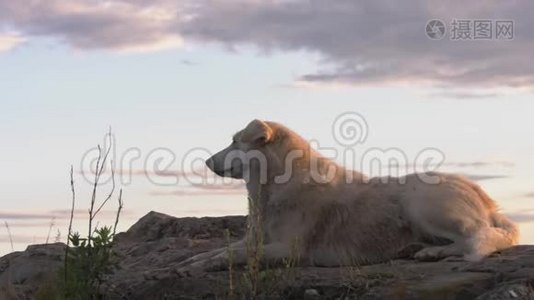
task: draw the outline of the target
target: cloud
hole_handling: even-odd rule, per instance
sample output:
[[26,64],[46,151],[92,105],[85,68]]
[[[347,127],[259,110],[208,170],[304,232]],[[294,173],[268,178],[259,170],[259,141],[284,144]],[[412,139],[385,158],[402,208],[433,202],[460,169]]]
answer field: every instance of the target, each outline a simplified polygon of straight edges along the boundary
[[186,210],[178,209],[174,211],[173,210],[173,215],[180,216],[185,216],[189,217],[196,216],[202,217],[207,216],[222,216],[237,215],[241,216],[247,214],[246,210],[236,209],[229,209],[225,208],[227,209],[208,209],[210,210],[202,209],[184,209]]
[[[0,235],[0,243],[5,243],[9,244],[12,240],[13,243],[20,244],[24,244],[37,243],[41,242],[42,244],[46,240],[46,236],[34,236],[22,235],[16,234],[18,235],[14,235],[10,238],[7,234],[5,235]],[[53,235],[50,239],[53,243],[54,239],[54,236]]]
[[508,175],[496,174],[464,174],[464,176],[465,176],[472,180],[476,181],[491,180],[496,179],[500,179],[509,178],[509,176]]
[[510,213],[506,213],[506,214],[511,220],[515,222],[522,223],[534,222],[534,210],[524,210],[526,211],[521,211]]
[[227,189],[223,189],[219,190],[215,189],[208,190],[198,189],[189,189],[186,188],[177,190],[169,191],[156,191],[150,192],[150,195],[155,196],[209,196],[234,195],[238,196],[246,195],[246,191],[243,189],[237,189],[233,190]]
[[[0,220],[45,220],[49,221],[55,218],[65,218],[70,217],[71,211],[66,209],[57,209],[53,210],[45,211],[27,212],[0,210]],[[74,209],[74,217],[86,217],[88,213],[87,209]],[[112,210],[102,210],[99,212],[99,216],[109,217],[113,217],[116,215],[116,211]],[[123,210],[120,215],[127,215],[131,213],[131,211]]]
[[[206,168],[191,171],[167,170],[155,170],[133,169],[123,169],[115,170],[114,172],[116,176],[149,176],[166,177],[187,178],[191,178],[195,177],[206,178],[211,172]],[[82,175],[94,176],[95,172],[94,170],[83,170],[78,172]],[[105,169],[103,173],[110,174],[110,170]]]
[[[494,167],[513,168],[515,167],[515,163],[507,161],[485,161],[463,162],[448,161],[440,164],[431,164],[419,165],[409,164],[403,165],[400,167],[408,168],[412,168],[437,167],[463,168],[474,168],[476,169],[481,168]],[[398,165],[394,164],[384,165],[385,168],[389,168],[398,167]]]
[[203,183],[191,183],[191,186],[198,189],[209,190],[241,190],[245,189],[246,185],[244,181],[231,179],[226,182]]
[[[170,191],[154,190],[148,193],[153,196],[190,196],[213,195],[245,195],[245,182],[241,180],[229,178],[224,178],[217,175],[206,167],[202,167],[191,171],[170,170],[163,170],[151,171],[140,169],[120,169],[115,171],[116,181],[121,181],[123,176],[128,177],[132,176],[149,178],[153,184],[157,185],[158,177],[165,178],[175,178],[179,189]],[[80,174],[90,175],[94,173],[91,171],[81,171]],[[92,176],[88,176],[88,180],[92,180]]]
[[32,213],[22,212],[4,211],[0,211],[0,219],[7,220],[25,220],[30,219],[35,220],[42,219],[51,220],[56,215],[49,213]]
[[[51,223],[51,219],[47,221],[32,221],[28,222],[24,221],[27,219],[25,219],[21,222],[17,221],[13,222],[8,222],[10,228],[33,228],[33,227],[41,229],[44,228],[48,229],[50,227]],[[65,224],[67,223],[55,220],[52,224],[52,227],[62,226],[67,225]],[[53,231],[55,232],[55,228]]]
[[[123,52],[151,51],[179,47],[183,39],[189,43],[218,43],[229,49],[251,45],[265,52],[281,51],[290,52],[305,51],[319,56],[316,71],[299,75],[295,82],[361,85],[392,83],[431,85],[448,91],[448,97],[463,98],[486,98],[495,96],[493,92],[475,93],[470,92],[473,87],[485,92],[488,88],[513,87],[532,88],[534,83],[534,62],[528,58],[534,46],[534,20],[531,16],[534,6],[533,1],[490,1],[485,3],[455,0],[451,2],[414,0],[400,2],[391,0],[381,1],[272,0],[268,1],[233,0],[188,0],[182,1],[160,0],[150,1],[130,0],[100,1],[78,0],[67,1],[53,0],[18,1],[0,0],[0,27],[12,28],[26,37],[42,36],[55,38],[74,48],[86,50],[105,49]],[[430,40],[425,33],[425,25],[431,19],[440,19],[446,23],[450,37],[452,19],[514,20],[514,40],[468,41],[453,41],[447,37],[441,40]]]
[[[54,209],[56,210],[51,210],[46,214],[50,214],[53,216],[63,217],[64,216],[69,216],[70,218],[70,213],[71,213],[70,209]],[[105,217],[115,217],[116,215],[116,210],[112,209],[102,209],[98,214],[98,216]],[[88,209],[76,209],[75,208],[74,213],[75,218],[78,217],[87,217],[88,215]],[[124,209],[124,207],[121,211],[121,216],[127,216],[134,215],[134,212],[132,210]],[[114,203],[110,201],[108,205],[113,205]]]
[[181,64],[187,66],[195,66],[199,64],[195,62],[190,60],[184,59],[180,61]]
[[[335,1],[313,0],[308,1],[210,1],[195,8],[191,19],[181,23],[181,32],[186,37],[208,42],[218,42],[230,48],[242,45],[252,45],[267,51],[306,51],[320,54],[321,58],[317,71],[300,76],[300,80],[309,82],[340,83],[359,85],[390,83],[429,84],[444,88],[455,87],[467,90],[472,87],[532,87],[534,83],[534,62],[527,60],[534,45],[534,33],[530,30],[534,25],[530,12],[534,9],[534,1],[491,1],[486,3],[458,1],[449,2],[414,0],[400,2],[394,1],[357,1],[347,0]],[[442,19],[450,27],[452,19],[481,19],[514,19],[515,40],[510,41],[453,41],[448,38],[433,41],[425,36],[425,25],[430,19]]]
[[467,99],[471,99],[475,100],[479,99],[498,98],[504,96],[500,93],[496,92],[479,92],[467,91],[444,90],[435,93],[431,93],[427,95],[430,98],[445,98],[460,99],[464,100]]
[[[123,169],[115,170],[115,176],[120,178],[123,177],[149,177],[152,179],[159,177],[169,177],[174,178],[178,181],[186,182],[193,186],[204,188],[208,188],[211,186],[216,186],[219,188],[226,186],[243,185],[242,181],[234,179],[221,177],[206,167],[202,167],[189,171],[174,170],[170,169],[166,170],[155,170],[133,169]],[[80,174],[87,176],[87,179],[93,181],[94,171],[80,171]],[[106,169],[105,173],[110,174]]]
[[49,0],[22,1],[0,0],[0,26],[14,28],[27,36],[40,36],[57,38],[73,48],[86,50],[99,49],[109,49],[124,52],[132,52],[151,51],[179,47],[182,43],[181,38],[177,30],[172,29],[174,23],[178,21],[177,6],[169,6],[163,2],[153,5],[139,1],[97,1],[77,0],[71,1]]
[[202,184],[198,183],[191,183],[189,186],[183,187],[177,190],[167,191],[152,191],[150,194],[154,196],[194,196],[217,195],[245,195],[246,193],[245,183],[238,181],[232,181],[230,182],[226,182],[206,183]]
[[462,168],[473,168],[494,167],[502,167],[511,168],[515,167],[515,163],[507,161],[477,161],[473,162],[446,162],[442,164],[444,166]]
[[0,31],[0,52],[7,51],[11,50],[15,48],[19,45],[26,41],[25,40],[25,39],[19,35],[10,33],[1,33]]

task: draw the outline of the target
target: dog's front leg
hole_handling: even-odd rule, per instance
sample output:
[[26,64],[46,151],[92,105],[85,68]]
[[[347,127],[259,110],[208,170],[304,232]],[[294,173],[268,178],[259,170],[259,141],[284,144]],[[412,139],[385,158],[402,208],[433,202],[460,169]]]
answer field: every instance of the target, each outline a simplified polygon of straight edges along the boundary
[[245,244],[245,239],[239,241],[232,243],[225,247],[201,253],[188,258],[180,262],[177,266],[177,267],[181,267],[193,264],[210,258],[225,252],[226,251],[234,251],[234,249],[242,248]]
[[[182,267],[178,267],[177,272],[179,276],[194,276],[203,272],[227,269],[230,263],[234,265],[246,265],[248,258],[246,245],[240,247],[225,249],[221,252],[202,260],[198,260]],[[263,255],[260,259],[262,263],[274,264],[282,261],[290,256],[290,249],[285,243],[272,243],[263,246]],[[232,256],[230,260],[230,252]]]
[[[279,242],[271,243],[262,246],[262,256],[258,258],[260,259],[260,263],[265,264],[273,265],[281,262],[285,259],[290,257],[291,253],[290,248],[287,244]],[[249,256],[248,251],[246,246],[238,248],[232,250],[232,264],[239,265],[245,265],[248,261]],[[226,268],[228,265],[229,259],[228,252],[218,255],[222,260],[226,262]],[[217,259],[217,256],[213,257]]]

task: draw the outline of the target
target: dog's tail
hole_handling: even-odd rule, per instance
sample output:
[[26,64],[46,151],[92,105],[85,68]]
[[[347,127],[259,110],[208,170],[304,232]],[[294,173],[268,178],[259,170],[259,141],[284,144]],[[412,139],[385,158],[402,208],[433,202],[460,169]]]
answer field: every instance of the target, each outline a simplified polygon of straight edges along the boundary
[[517,226],[503,214],[499,212],[497,205],[495,203],[480,187],[476,186],[475,188],[480,198],[489,212],[489,221],[487,225],[480,229],[478,233],[471,239],[472,253],[467,256],[468,260],[478,260],[485,256],[489,255],[493,252],[508,248],[517,244],[519,240],[519,230]]
[[508,218],[497,211],[492,211],[490,217],[491,224],[483,227],[469,240],[471,251],[465,255],[466,260],[471,261],[478,261],[494,252],[508,248],[517,244],[519,239],[519,231],[516,225],[511,222]]
[[512,246],[517,244],[519,240],[519,230],[516,225],[505,216],[498,211],[494,211],[490,216],[492,224],[492,226],[495,230],[500,232],[502,236],[498,249],[501,249]]
[[517,244],[519,239],[519,231],[516,225],[506,217],[506,216],[499,212],[499,209],[494,200],[483,190],[477,184],[475,187],[476,191],[486,207],[490,213],[490,227],[499,233],[500,238],[496,242],[497,250],[503,249]]

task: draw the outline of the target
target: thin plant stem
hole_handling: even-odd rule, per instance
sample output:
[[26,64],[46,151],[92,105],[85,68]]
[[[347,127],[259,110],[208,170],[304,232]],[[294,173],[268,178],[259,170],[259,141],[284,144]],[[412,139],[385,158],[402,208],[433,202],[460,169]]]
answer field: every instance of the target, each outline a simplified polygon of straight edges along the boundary
[[64,269],[64,279],[66,283],[68,275],[67,269],[68,265],[68,259],[69,251],[70,239],[72,232],[72,226],[74,214],[76,200],[76,196],[73,175],[73,166],[71,165],[70,173],[70,177],[71,195],[72,196],[71,203],[71,207],[69,223],[65,252]]
[[4,223],[7,231],[10,242],[11,248],[12,253],[14,250],[14,246],[12,236],[9,225],[7,221],[4,222]]

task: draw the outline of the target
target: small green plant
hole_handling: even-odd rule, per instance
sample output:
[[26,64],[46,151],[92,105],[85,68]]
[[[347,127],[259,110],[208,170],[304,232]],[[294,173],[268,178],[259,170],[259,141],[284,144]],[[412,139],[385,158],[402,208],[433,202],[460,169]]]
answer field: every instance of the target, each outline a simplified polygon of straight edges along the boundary
[[68,262],[67,279],[64,286],[66,299],[94,299],[98,297],[100,287],[104,280],[106,275],[110,275],[117,266],[117,262],[114,258],[113,248],[113,231],[111,227],[106,226],[95,229],[92,235],[88,238],[83,238],[76,232],[69,237],[72,247],[67,258]]

